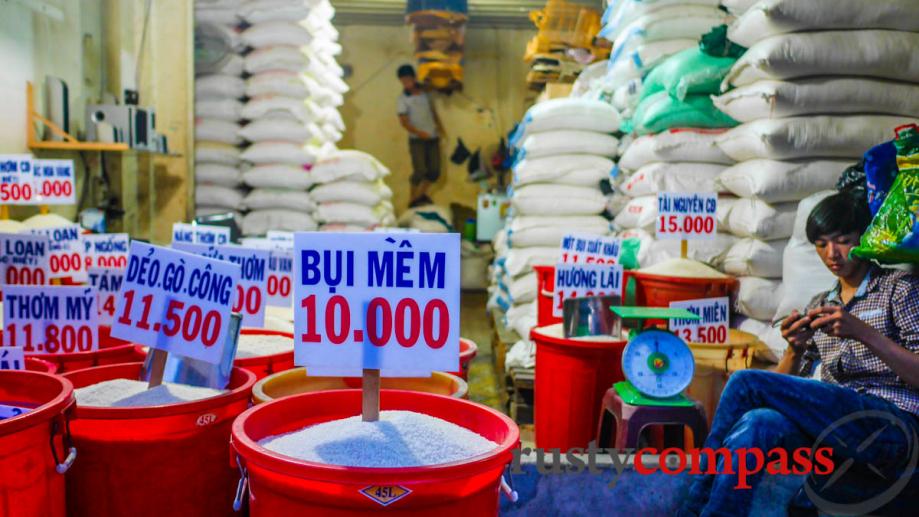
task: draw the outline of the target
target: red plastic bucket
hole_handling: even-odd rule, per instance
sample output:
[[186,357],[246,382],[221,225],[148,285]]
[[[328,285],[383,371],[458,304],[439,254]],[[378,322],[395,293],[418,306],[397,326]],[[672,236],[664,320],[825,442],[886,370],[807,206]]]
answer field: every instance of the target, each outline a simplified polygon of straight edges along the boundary
[[[211,399],[162,406],[109,408],[77,407],[71,426],[74,442],[81,455],[67,481],[67,504],[69,517],[92,516],[201,516],[232,515],[233,490],[239,474],[227,462],[229,434],[233,419],[247,408],[256,375],[234,367],[228,393]],[[69,373],[64,376],[78,388],[117,378],[138,379],[142,364],[132,363],[97,367]]]
[[99,340],[99,350],[91,352],[82,352],[55,354],[29,354],[29,357],[36,358],[56,365],[58,374],[97,366],[135,362],[143,359],[143,356],[138,354],[133,345],[125,341],[110,336],[111,327],[100,325],[98,330]]
[[[234,366],[242,368],[252,372],[256,375],[257,379],[261,379],[273,373],[284,371],[294,368],[294,353],[292,349],[291,351],[270,355],[256,357],[235,359]],[[239,332],[243,335],[266,335],[289,337],[292,341],[294,337],[292,333],[264,329],[244,328]]]
[[668,307],[670,302],[719,297],[735,297],[738,286],[738,281],[732,277],[721,279],[675,277],[649,274],[633,271],[631,276],[635,279],[636,287],[636,306],[659,307]]
[[539,265],[533,267],[537,276],[537,326],[541,327],[558,323],[561,323],[562,319],[553,316],[553,307],[554,285],[555,267],[551,265]]
[[460,369],[455,372],[448,372],[461,378],[465,381],[468,381],[469,368],[472,361],[477,356],[477,345],[472,341],[465,338],[460,338]]
[[564,451],[576,447],[587,447],[590,441],[594,440],[604,393],[615,383],[624,379],[621,367],[621,357],[627,341],[594,341],[560,338],[547,333],[547,328],[534,328],[531,332],[531,339],[536,343],[535,392],[535,443],[538,448],[559,448]]
[[[243,413],[233,424],[231,444],[248,475],[250,513],[254,517],[292,515],[359,516],[372,512],[385,512],[390,515],[413,516],[463,517],[497,515],[502,472],[512,459],[512,449],[519,445],[519,431],[515,423],[505,415],[484,406],[463,400],[434,394],[393,390],[381,390],[381,410],[408,410],[426,414],[463,426],[499,444],[494,451],[464,461],[434,466],[405,468],[368,468],[335,466],[302,461],[274,453],[258,445],[258,441],[267,437],[300,429],[307,426],[358,415],[361,407],[361,392],[357,390],[336,390],[290,396],[259,405]],[[401,498],[390,499],[386,506],[367,495],[378,488],[393,496],[404,494]]]
[[51,374],[57,373],[57,365],[53,364],[53,363],[32,357],[25,357],[25,369],[28,371]]
[[24,371],[0,371],[0,403],[22,407],[36,408],[27,413],[0,421],[0,492],[0,514],[5,515],[64,517],[66,508],[64,474],[76,458],[68,440],[61,437],[67,428],[67,415],[74,406],[73,387],[69,381],[49,374]]

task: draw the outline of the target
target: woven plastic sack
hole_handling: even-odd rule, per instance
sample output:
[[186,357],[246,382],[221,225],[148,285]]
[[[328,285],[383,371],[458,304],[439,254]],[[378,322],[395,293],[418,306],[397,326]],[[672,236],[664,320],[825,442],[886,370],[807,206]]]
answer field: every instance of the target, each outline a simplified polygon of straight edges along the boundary
[[660,132],[673,128],[727,128],[737,126],[737,122],[715,108],[711,98],[706,95],[689,95],[682,100],[671,97],[665,92],[660,92],[646,98],[638,107],[631,122],[632,130],[640,135]]
[[891,187],[898,172],[897,161],[897,149],[893,141],[873,147],[864,156],[864,168],[868,193],[868,202],[872,215],[876,215],[880,209]]

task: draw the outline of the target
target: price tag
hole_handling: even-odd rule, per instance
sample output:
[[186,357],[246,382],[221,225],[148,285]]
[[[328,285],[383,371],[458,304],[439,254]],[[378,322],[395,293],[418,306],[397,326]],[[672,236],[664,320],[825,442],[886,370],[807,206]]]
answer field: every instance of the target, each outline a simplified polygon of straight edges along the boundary
[[242,246],[249,248],[269,250],[267,279],[266,283],[267,305],[288,308],[292,306],[292,285],[293,253],[292,249],[293,243],[285,240],[270,240],[270,238],[245,238],[241,240]]
[[23,348],[19,347],[5,346],[0,346],[0,370],[25,370],[25,360]]
[[564,300],[571,298],[590,296],[618,296],[622,299],[622,287],[623,269],[620,265],[610,264],[603,265],[593,264],[566,264],[558,263],[555,270],[555,288],[553,302],[553,316],[562,318],[563,312]]
[[660,192],[658,196],[658,221],[656,233],[658,239],[698,239],[702,240],[714,238],[717,228],[717,195],[713,193],[700,193],[692,194]]
[[83,235],[83,255],[86,269],[96,268],[124,269],[127,265],[130,239],[128,234],[123,233],[115,234],[91,234]]
[[81,286],[67,287],[52,286],[36,287],[5,286],[3,290],[4,302],[4,346],[22,347],[25,353],[52,354],[98,351],[98,317],[96,305],[97,295],[94,288]]
[[563,238],[561,246],[561,258],[560,262],[565,263],[606,264],[618,264],[621,251],[622,242],[620,238],[580,234],[570,234]]
[[670,320],[670,330],[688,342],[697,343],[724,344],[728,342],[729,326],[729,301],[727,297],[718,298],[702,299],[669,303],[671,308],[683,308],[701,317],[700,321],[691,321],[675,319]]
[[123,282],[124,270],[120,269],[89,268],[87,271],[90,285],[96,289],[97,293],[97,307],[99,324],[104,325],[112,325],[115,313],[117,295],[121,288]]
[[0,204],[11,205],[28,205],[35,204],[36,194],[34,187],[34,178],[32,160],[32,156],[27,154],[17,154],[13,155],[0,155]]
[[33,159],[34,187],[36,194],[35,203],[45,205],[76,205],[74,165],[72,160]]
[[86,282],[87,278],[83,256],[84,248],[82,230],[77,223],[64,226],[51,228],[34,229],[29,232],[34,235],[41,235],[47,237],[50,241],[49,245],[48,270],[50,279],[70,278],[77,282]]
[[115,319],[112,326],[112,336],[182,356],[201,360],[213,364],[220,363],[226,341],[232,298],[240,276],[240,267],[235,264],[134,241],[131,245],[124,281],[116,303]]
[[311,373],[362,376],[362,370],[381,370],[381,376],[429,376],[432,371],[449,371],[457,366],[459,349],[460,267],[460,234],[380,234],[372,233],[297,233],[295,237],[294,286],[296,343],[295,362],[308,368]]
[[49,277],[49,270],[50,242],[48,238],[40,235],[20,234],[0,234],[0,285],[46,285]]
[[185,243],[211,245],[223,245],[230,243],[230,229],[221,226],[197,225],[182,223],[175,223],[173,226],[173,243]]

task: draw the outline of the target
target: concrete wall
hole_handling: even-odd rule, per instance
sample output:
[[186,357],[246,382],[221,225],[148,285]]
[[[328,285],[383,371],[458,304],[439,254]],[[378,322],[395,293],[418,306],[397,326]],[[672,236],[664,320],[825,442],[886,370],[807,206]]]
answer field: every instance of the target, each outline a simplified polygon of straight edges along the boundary
[[[467,181],[467,168],[449,163],[447,159],[455,146],[458,136],[472,151],[481,146],[494,147],[522,116],[532,95],[525,86],[526,66],[522,60],[526,44],[535,32],[530,30],[476,28],[467,30],[466,38],[464,91],[448,95],[436,95],[435,102],[448,134],[444,145],[444,175],[435,187],[432,197],[438,204],[449,205],[452,201],[474,208],[479,185]],[[395,194],[396,211],[404,210],[409,200],[409,177],[411,173],[407,133],[401,128],[396,115],[396,100],[402,89],[394,73],[401,63],[414,63],[409,27],[348,25],[339,27],[344,50],[339,62],[352,67],[353,75],[346,80],[353,89],[346,97],[342,112],[348,131],[339,147],[358,149],[373,154],[393,171],[389,183]]]

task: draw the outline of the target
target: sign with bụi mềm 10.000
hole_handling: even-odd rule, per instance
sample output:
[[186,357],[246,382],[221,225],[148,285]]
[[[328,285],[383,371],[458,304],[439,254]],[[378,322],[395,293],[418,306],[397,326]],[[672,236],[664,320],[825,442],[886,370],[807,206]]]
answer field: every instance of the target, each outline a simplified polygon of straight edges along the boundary
[[717,230],[717,195],[713,193],[687,193],[659,192],[658,197],[658,217],[656,227],[656,236],[660,239],[678,239],[682,240],[695,239],[713,239]]
[[307,368],[311,375],[362,376],[362,369],[379,369],[382,377],[413,377],[428,376],[434,371],[455,371],[459,362],[460,243],[459,234],[365,233],[316,233],[296,233],[294,254],[295,362]]
[[190,358],[216,364],[221,361],[228,331],[231,305],[240,274],[240,266],[234,263],[211,259],[184,252],[133,241],[131,245],[127,268],[117,302],[111,333],[114,337]]

